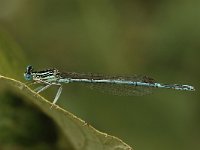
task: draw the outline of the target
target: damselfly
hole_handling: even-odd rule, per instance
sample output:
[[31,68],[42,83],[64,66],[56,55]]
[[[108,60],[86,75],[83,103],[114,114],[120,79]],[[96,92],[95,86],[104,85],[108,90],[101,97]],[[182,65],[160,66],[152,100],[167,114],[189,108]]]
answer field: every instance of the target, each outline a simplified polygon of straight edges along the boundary
[[59,86],[59,88],[53,102],[53,104],[55,104],[60,96],[60,95],[62,91],[62,85],[63,83],[67,83],[80,82],[93,88],[101,88],[105,91],[109,91],[115,94],[120,95],[143,95],[151,93],[151,89],[154,88],[162,88],[180,90],[193,91],[195,90],[193,86],[188,85],[170,84],[164,84],[156,82],[155,80],[147,76],[138,76],[136,75],[128,77],[122,76],[107,76],[105,75],[88,73],[88,74],[69,72],[65,73],[60,71],[56,69],[48,69],[41,71],[34,71],[32,66],[27,66],[26,71],[24,74],[25,79],[29,81],[34,81],[34,83],[39,83],[44,85],[36,90],[36,92],[39,93],[45,90],[50,87],[50,86],[55,85]]

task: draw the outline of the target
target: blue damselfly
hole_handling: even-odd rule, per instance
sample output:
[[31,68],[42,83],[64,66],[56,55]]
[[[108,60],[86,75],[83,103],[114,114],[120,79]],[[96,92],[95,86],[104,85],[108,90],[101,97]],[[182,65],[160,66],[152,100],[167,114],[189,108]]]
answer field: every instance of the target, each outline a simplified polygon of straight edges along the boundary
[[106,76],[106,75],[87,73],[89,74],[79,73],[69,72],[65,73],[60,71],[56,69],[48,69],[41,71],[34,71],[32,66],[28,65],[30,66],[27,66],[26,71],[24,74],[25,79],[29,81],[34,81],[34,83],[38,83],[43,84],[43,86],[39,88],[37,88],[36,92],[39,93],[43,91],[53,85],[55,85],[59,86],[59,88],[53,102],[54,105],[56,103],[62,91],[62,85],[63,83],[67,83],[80,82],[93,88],[101,88],[105,91],[109,91],[112,93],[119,95],[143,95],[151,93],[151,89],[154,88],[162,88],[180,90],[193,91],[195,90],[193,86],[188,85],[170,84],[164,84],[156,82],[155,80],[147,76],[140,76],[136,75],[128,77],[122,76]]

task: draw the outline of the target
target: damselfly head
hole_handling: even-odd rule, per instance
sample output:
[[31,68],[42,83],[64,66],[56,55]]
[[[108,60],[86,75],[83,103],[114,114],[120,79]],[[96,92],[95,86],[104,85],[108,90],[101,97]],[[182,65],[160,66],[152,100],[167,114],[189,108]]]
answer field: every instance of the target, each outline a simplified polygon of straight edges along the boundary
[[32,80],[33,76],[32,74],[33,68],[30,64],[29,67],[28,65],[24,74],[25,80]]

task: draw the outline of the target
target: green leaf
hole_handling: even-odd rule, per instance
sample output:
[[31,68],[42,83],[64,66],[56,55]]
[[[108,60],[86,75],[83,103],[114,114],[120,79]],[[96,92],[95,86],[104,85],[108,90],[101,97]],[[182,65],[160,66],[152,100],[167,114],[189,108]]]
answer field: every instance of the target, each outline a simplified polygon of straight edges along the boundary
[[24,95],[24,99],[38,107],[40,111],[41,111],[51,118],[52,118],[55,123],[57,124],[61,131],[60,131],[64,136],[67,144],[71,142],[71,148],[78,150],[78,149],[85,150],[121,150],[119,149],[125,150],[129,150],[133,149],[121,140],[116,137],[100,132],[90,125],[76,116],[69,112],[56,105],[51,109],[52,103],[51,103],[47,100],[41,96],[36,94],[36,93],[23,83],[14,79],[3,76],[0,76],[0,84],[4,86],[4,87],[11,86],[14,90],[15,91],[21,95]]

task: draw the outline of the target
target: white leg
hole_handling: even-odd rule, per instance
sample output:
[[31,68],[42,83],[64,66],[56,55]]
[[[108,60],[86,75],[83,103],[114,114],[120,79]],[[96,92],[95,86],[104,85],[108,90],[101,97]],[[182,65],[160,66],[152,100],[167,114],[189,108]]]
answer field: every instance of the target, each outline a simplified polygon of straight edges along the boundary
[[51,110],[52,108],[55,104],[60,96],[60,95],[62,91],[62,85],[60,85],[60,86],[54,100],[50,108]]
[[49,84],[45,86],[38,91],[37,90],[37,94],[43,91],[51,86],[53,84]]
[[53,105],[57,102],[58,98],[59,98],[62,91],[62,86],[60,84],[60,86],[57,93],[53,102]]
[[[43,86],[40,86],[34,89],[34,90],[36,93],[43,88],[44,88],[44,84]],[[46,86],[46,85],[45,84],[45,86]]]

